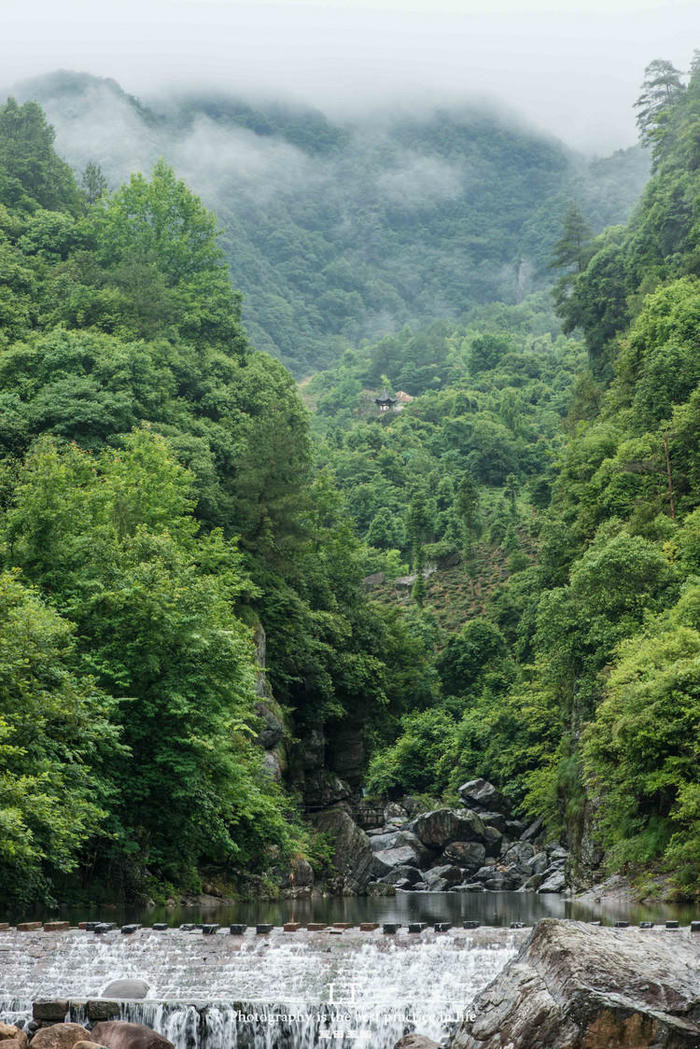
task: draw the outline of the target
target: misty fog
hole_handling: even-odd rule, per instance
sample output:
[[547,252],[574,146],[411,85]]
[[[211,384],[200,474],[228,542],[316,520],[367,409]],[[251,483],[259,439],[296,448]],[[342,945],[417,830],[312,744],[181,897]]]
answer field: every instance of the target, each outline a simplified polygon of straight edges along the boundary
[[686,69],[700,28],[698,5],[677,0],[532,0],[526,6],[517,0],[336,0],[304,3],[292,0],[252,4],[229,0],[102,0],[62,0],[2,0],[0,42],[0,79],[8,88],[14,81],[62,68],[116,78],[129,91],[149,95],[175,87],[214,86],[249,96],[301,101],[316,106],[336,118],[389,107],[408,111],[477,97],[497,100],[576,147],[604,154],[635,142],[632,106],[646,65],[653,57],[667,57]]

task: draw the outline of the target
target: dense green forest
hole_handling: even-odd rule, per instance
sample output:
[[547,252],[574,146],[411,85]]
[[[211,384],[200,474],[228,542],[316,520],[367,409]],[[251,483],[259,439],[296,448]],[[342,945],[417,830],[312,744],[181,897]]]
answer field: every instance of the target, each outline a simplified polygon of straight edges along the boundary
[[166,884],[196,887],[203,866],[265,872],[313,850],[290,797],[265,773],[253,738],[258,729],[252,628],[262,619],[268,634],[269,677],[278,703],[295,712],[297,726],[360,709],[371,719],[410,705],[409,683],[400,668],[426,658],[394,611],[369,606],[361,587],[360,548],[327,476],[312,469],[307,414],[283,365],[251,348],[240,324],[240,299],[231,286],[211,215],[163,162],[148,180],[138,175],[109,197],[81,190],[53,147],[53,133],[38,105],[10,100],[0,111],[0,252],[3,287],[0,401],[2,603],[0,677],[0,883],[3,900],[34,899],[51,893],[62,873],[77,871],[85,886],[109,873],[108,883],[125,891]]
[[[438,325],[366,345],[311,382],[320,462],[330,468],[371,551],[366,570],[385,574],[377,592],[391,604],[407,601],[390,579],[414,567],[413,602],[434,631],[441,698],[405,715],[395,742],[375,750],[367,780],[374,791],[449,796],[463,779],[481,774],[499,785],[530,816],[545,812],[550,826],[567,835],[583,878],[603,859],[609,868],[672,872],[682,892],[697,889],[700,866],[699,812],[700,640],[698,615],[700,300],[698,253],[700,130],[700,71],[696,64],[687,87],[667,62],[650,65],[638,121],[653,155],[653,176],[629,223],[593,238],[575,204],[569,209],[552,261],[563,270],[553,294],[565,331],[582,333],[585,347],[561,334],[542,297],[511,308],[499,305],[475,310],[464,325]],[[415,395],[400,411],[377,416],[371,391],[381,386]]]
[[[571,845],[581,882],[623,866],[641,877],[672,874],[675,892],[693,893],[700,873],[698,742],[700,736],[699,269],[700,67],[686,83],[667,62],[650,65],[638,113],[654,173],[627,224],[595,232],[632,203],[616,201],[610,217],[561,149],[524,134],[519,143],[544,181],[515,177],[524,164],[512,136],[482,117],[469,124],[470,149],[503,172],[502,225],[476,222],[468,193],[463,213],[426,214],[425,264],[437,283],[451,284],[430,253],[431,243],[479,286],[477,256],[456,253],[440,222],[489,242],[478,293],[424,301],[413,314],[380,293],[393,332],[347,348],[358,327],[334,327],[325,311],[315,328],[300,332],[290,313],[279,322],[310,355],[259,338],[264,310],[246,332],[215,218],[165,161],[110,188],[110,157],[91,156],[79,182],[54,147],[54,132],[38,103],[9,100],[0,111],[0,894],[9,905],[93,896],[98,883],[126,896],[198,888],[211,873],[241,887],[252,874],[274,886],[300,857],[325,870],[328,846],[304,822],[305,755],[322,729],[330,774],[348,731],[363,738],[366,789],[377,796],[451,799],[463,778],[488,776],[524,815],[539,815]],[[238,106],[220,119],[342,166],[347,134],[317,116]],[[266,683],[285,728],[282,766],[270,776],[259,743],[260,627],[267,635]],[[464,146],[463,124],[447,118],[391,131],[395,142],[441,156]],[[537,276],[530,294],[506,294],[493,275],[523,250],[523,225],[524,214]],[[120,102],[154,137],[193,118],[184,103],[159,116],[128,97]],[[303,240],[269,207],[266,222],[280,222],[279,260],[319,271]],[[254,345],[272,346],[303,372],[310,362],[333,362],[298,388],[285,366]],[[265,272],[252,266],[246,280],[302,311],[288,274],[273,294]],[[356,261],[351,249],[326,242],[328,263],[352,276]],[[380,270],[398,295],[385,243],[373,261],[371,284]],[[394,215],[396,260],[417,234]],[[382,389],[401,397],[401,411],[378,412],[375,400]],[[358,319],[369,303],[363,291],[351,314]]]
[[21,100],[38,100],[57,129],[57,149],[79,174],[93,161],[99,164],[112,190],[135,171],[149,171],[162,156],[216,214],[234,286],[243,292],[243,322],[254,346],[281,359],[299,379],[334,362],[349,344],[443,318],[457,318],[471,306],[500,300],[513,304],[550,282],[549,256],[570,199],[576,198],[594,230],[626,220],[648,175],[648,157],[639,147],[591,162],[506,114],[468,106],[334,123],[319,111],[244,101],[226,94],[192,93],[142,100],[126,94],[115,82],[72,73],[58,73],[19,85],[13,93]]

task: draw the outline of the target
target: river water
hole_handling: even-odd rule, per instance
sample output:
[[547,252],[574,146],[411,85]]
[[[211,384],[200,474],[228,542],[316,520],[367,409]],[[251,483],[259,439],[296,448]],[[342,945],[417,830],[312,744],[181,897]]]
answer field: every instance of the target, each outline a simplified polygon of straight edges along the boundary
[[0,920],[14,921],[58,917],[76,923],[82,920],[98,920],[141,923],[147,926],[164,921],[173,926],[189,922],[216,922],[223,926],[236,922],[254,924],[266,922],[281,926],[286,921],[315,922],[425,922],[475,920],[485,925],[503,927],[517,921],[530,925],[544,917],[570,918],[580,920],[602,920],[604,924],[624,919],[634,923],[644,920],[659,921],[677,919],[686,924],[699,916],[692,907],[607,904],[603,907],[586,905],[557,894],[540,894],[529,892],[436,893],[416,892],[399,892],[393,897],[337,897],[294,900],[248,900],[235,903],[170,907],[90,906],[54,909],[53,913],[3,914],[0,906]]
[[[148,983],[147,999],[120,1003],[120,1018],[147,1024],[168,1037],[178,1049],[326,1049],[391,1049],[402,1034],[414,1029],[440,1042],[478,994],[506,965],[529,934],[528,928],[510,929],[512,921],[530,926],[543,917],[630,921],[696,918],[692,912],[639,908],[602,912],[556,895],[497,893],[400,893],[393,897],[238,902],[234,905],[139,911],[102,908],[96,913],[85,910],[61,915],[72,919],[141,920],[146,926],[127,936],[117,929],[105,935],[74,929],[64,933],[0,931],[0,1021],[27,1023],[33,1002],[42,998],[71,1000],[70,1020],[87,1022],[86,1000],[103,997],[111,980],[136,977]],[[284,933],[279,926],[285,922],[401,922],[398,935],[352,930]],[[217,922],[223,927],[213,935],[178,929],[180,922]],[[243,936],[231,935],[227,926],[235,921],[251,926]],[[265,922],[277,925],[269,935],[256,935],[255,924]],[[407,932],[408,921],[430,923],[419,935]],[[431,926],[438,921],[455,923],[448,932],[435,932]],[[465,918],[482,923],[478,930],[463,930]],[[159,932],[147,926],[166,920],[171,928]]]

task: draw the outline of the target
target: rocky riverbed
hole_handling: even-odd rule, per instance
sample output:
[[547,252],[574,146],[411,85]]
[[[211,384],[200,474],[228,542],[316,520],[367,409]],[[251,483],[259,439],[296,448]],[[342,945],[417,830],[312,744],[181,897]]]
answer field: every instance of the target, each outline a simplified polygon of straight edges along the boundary
[[390,803],[383,811],[383,825],[363,828],[357,822],[361,815],[347,803],[340,802],[317,813],[314,818],[317,828],[329,836],[335,847],[335,863],[341,882],[341,891],[379,893],[388,891],[471,892],[521,890],[542,893],[560,893],[567,890],[567,850],[559,842],[546,839],[540,819],[528,825],[511,817],[509,804],[490,782],[478,778],[459,787],[460,808],[440,808],[427,812],[411,813],[410,798],[406,804]]

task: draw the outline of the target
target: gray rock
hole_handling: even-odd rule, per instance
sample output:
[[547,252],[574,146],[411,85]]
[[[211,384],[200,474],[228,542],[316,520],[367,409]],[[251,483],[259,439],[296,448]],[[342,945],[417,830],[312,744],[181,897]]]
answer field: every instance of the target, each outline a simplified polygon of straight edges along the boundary
[[524,822],[517,820],[507,820],[503,833],[508,837],[515,840],[519,840],[526,827]]
[[518,885],[519,879],[517,876],[513,876],[510,872],[498,870],[492,877],[485,880],[483,884],[485,889],[492,891],[509,891],[513,889]]
[[[443,865],[431,869],[425,872],[423,877],[430,891],[444,891],[444,887],[453,886],[459,884],[463,879],[462,871],[458,867],[449,865]],[[442,883],[440,889],[434,888],[438,883]]]
[[480,883],[483,887],[492,891],[500,891],[509,890],[517,887],[520,881],[516,873],[506,870],[502,866],[492,865],[484,866],[470,876],[473,882]]
[[463,804],[468,808],[480,811],[508,811],[510,807],[503,795],[488,781],[482,778],[478,778],[467,782],[457,789]]
[[387,897],[395,895],[395,887],[384,882],[375,881],[368,883],[366,890],[366,895],[371,898],[378,897]]
[[426,847],[442,849],[453,841],[485,841],[486,829],[477,813],[470,810],[449,809],[445,808],[432,811],[419,816],[408,826]]
[[557,860],[566,860],[569,854],[567,849],[557,843],[556,845],[549,845],[546,847],[546,851],[552,861]]
[[504,840],[500,831],[494,826],[486,826],[484,829],[484,835],[483,840],[488,857],[496,858],[500,856]]
[[500,1049],[507,1044],[519,1049],[696,1049],[700,1042],[700,1003],[698,999],[697,948],[689,938],[652,936],[637,929],[617,930],[576,922],[545,919],[539,922],[517,955],[470,1006],[469,1013],[448,1042],[449,1049]]
[[545,852],[540,852],[535,854],[530,863],[531,870],[535,874],[543,874],[546,870],[549,864],[548,858]]
[[546,871],[545,879],[541,884],[538,890],[539,893],[561,893],[566,887],[566,878],[563,870]]
[[398,885],[399,882],[405,880],[412,886],[423,880],[423,876],[421,872],[418,868],[407,865],[402,865],[391,870],[379,880],[388,884]]
[[469,842],[457,841],[449,844],[445,849],[443,855],[444,860],[457,865],[468,870],[475,870],[483,865],[486,855],[486,847],[480,842],[473,841]]
[[521,841],[534,841],[541,832],[544,822],[542,817],[538,817],[535,821],[530,824],[521,836]]
[[367,886],[370,880],[373,855],[367,835],[358,827],[345,807],[339,806],[314,814],[313,823],[318,830],[328,836],[334,848],[334,865],[342,879],[345,888],[355,892],[362,892]]
[[111,982],[105,987],[100,996],[102,998],[141,1000],[147,997],[149,989],[149,985],[144,981],[136,979],[125,978],[116,980]]
[[399,830],[386,834],[374,836],[370,839],[371,848],[375,853],[407,847],[413,851],[413,859],[403,861],[422,868],[429,866],[433,858],[433,854],[423,844],[415,834],[407,830]]
[[519,871],[528,875],[533,873],[531,862],[535,854],[534,846],[526,842],[516,842],[504,851],[502,857],[502,862],[508,867],[513,866]]
[[519,891],[530,891],[537,890],[545,879],[545,873],[534,873],[524,881]]
[[350,786],[337,775],[325,769],[321,769],[310,774],[305,780],[303,793],[305,806],[310,810],[322,809],[349,799],[352,793]]
[[370,834],[370,844],[374,853],[379,852],[384,850],[393,848],[397,843],[400,832],[397,830],[387,831],[383,829],[379,834]]
[[357,790],[360,786],[365,772],[366,756],[364,740],[364,725],[355,723],[343,723],[341,727],[337,729],[328,743],[329,757],[329,766],[345,781]]
[[297,858],[292,862],[288,879],[290,884],[295,887],[311,887],[314,883],[314,873],[312,865],[306,860],[302,858]]
[[478,882],[470,882],[455,887],[455,892],[481,892],[485,891],[484,887],[485,886]]
[[504,814],[496,812],[484,812],[479,814],[486,827],[494,827],[503,834],[506,827],[507,818]]
[[411,845],[403,845],[373,853],[371,869],[372,873],[375,877],[380,878],[387,874],[394,868],[402,866],[418,867],[419,858]]
[[318,728],[312,728],[299,747],[302,765],[305,770],[314,770],[322,767],[325,759],[325,738],[322,730]]
[[258,735],[258,740],[264,748],[268,750],[274,748],[283,738],[285,734],[285,728],[278,709],[274,709],[277,705],[273,701],[266,699],[256,701],[255,709],[261,723]]
[[408,815],[405,809],[399,804],[395,802],[391,802],[385,807],[383,815],[385,823],[389,823],[393,820],[399,820],[405,823],[408,819]]
[[263,768],[270,778],[276,782],[281,783],[283,771],[280,756],[276,750],[265,750],[263,754]]

